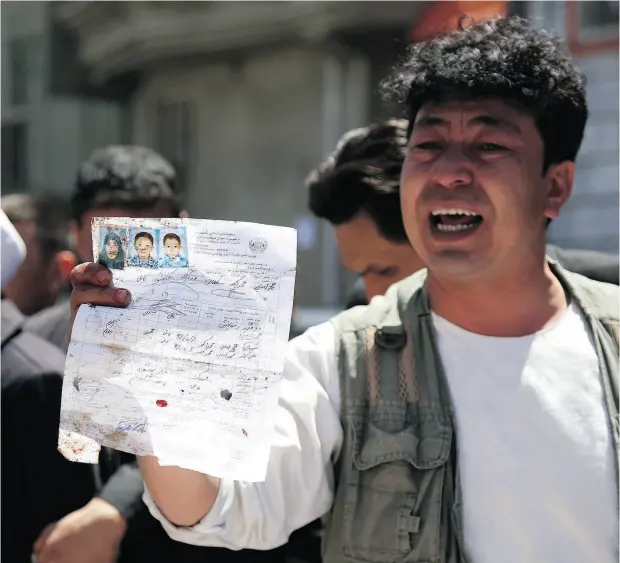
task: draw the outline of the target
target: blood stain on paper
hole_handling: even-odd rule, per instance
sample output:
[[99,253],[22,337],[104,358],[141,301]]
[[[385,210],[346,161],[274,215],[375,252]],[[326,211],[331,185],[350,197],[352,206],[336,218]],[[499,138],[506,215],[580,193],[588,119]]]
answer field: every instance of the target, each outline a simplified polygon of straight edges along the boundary
[[159,407],[166,407],[168,404],[166,400],[160,399],[158,400],[156,400],[156,405]]

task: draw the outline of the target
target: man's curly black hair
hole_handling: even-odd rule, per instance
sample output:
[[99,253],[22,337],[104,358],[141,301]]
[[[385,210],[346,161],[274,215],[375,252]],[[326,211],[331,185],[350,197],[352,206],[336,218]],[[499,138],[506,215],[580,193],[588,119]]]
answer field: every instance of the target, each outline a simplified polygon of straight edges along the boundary
[[524,19],[515,16],[488,20],[465,27],[466,18],[461,19],[459,29],[411,46],[401,65],[383,85],[384,92],[391,98],[404,102],[410,125],[408,137],[417,114],[423,104],[453,99],[464,100],[499,98],[529,112],[534,118],[544,144],[543,175],[551,164],[575,160],[582,141],[588,114],[585,91],[585,77],[574,65],[558,39],[546,31],[532,29]]
[[170,201],[176,213],[178,207],[175,169],[163,156],[151,149],[140,146],[110,145],[95,150],[87,161],[82,164],[78,171],[75,187],[75,191],[71,200],[71,216],[79,224],[84,213],[92,209],[116,206],[129,209],[150,209],[163,200]]
[[400,175],[405,156],[407,141],[407,124],[405,120],[393,119],[350,131],[341,138],[332,154],[309,175],[306,182],[310,210],[318,217],[337,225],[347,222],[360,213],[365,213],[370,216],[383,236],[392,242],[405,243],[407,239],[402,218],[399,194],[400,188]]

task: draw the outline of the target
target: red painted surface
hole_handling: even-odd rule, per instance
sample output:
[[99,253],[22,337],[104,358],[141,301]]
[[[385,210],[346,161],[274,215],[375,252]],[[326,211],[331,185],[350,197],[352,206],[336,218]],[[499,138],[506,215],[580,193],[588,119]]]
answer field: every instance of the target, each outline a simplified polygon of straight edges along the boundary
[[501,16],[508,16],[508,3],[504,1],[443,1],[439,0],[428,4],[421,15],[417,18],[414,26],[409,36],[413,42],[425,41],[443,32],[456,29],[461,17],[468,16],[472,19],[464,23],[477,22]]

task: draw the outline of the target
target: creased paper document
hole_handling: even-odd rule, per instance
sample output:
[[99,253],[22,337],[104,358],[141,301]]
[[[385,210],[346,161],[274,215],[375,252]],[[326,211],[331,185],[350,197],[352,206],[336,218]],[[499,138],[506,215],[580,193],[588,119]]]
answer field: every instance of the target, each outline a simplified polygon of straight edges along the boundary
[[115,286],[130,289],[133,302],[125,309],[82,305],[76,317],[66,362],[59,435],[59,450],[69,460],[96,464],[101,445],[131,453],[157,456],[161,465],[175,465],[216,476],[258,482],[265,478],[292,311],[296,258],[296,233],[294,229],[248,223],[185,219],[163,219],[95,218],[92,224],[94,258],[112,269]]

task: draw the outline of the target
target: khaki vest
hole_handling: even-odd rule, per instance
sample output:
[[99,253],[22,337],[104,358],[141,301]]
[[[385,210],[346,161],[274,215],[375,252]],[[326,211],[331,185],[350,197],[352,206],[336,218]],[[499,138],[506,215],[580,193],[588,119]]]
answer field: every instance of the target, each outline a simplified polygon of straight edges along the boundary
[[[342,400],[341,415],[344,432],[344,442],[336,469],[336,495],[333,509],[327,520],[323,544],[324,563],[360,562],[371,563],[462,563],[468,561],[462,547],[461,491],[458,472],[457,439],[446,379],[436,346],[426,293],[426,274],[424,270],[390,288],[385,296],[373,299],[370,305],[349,310],[334,318]],[[584,313],[593,333],[603,377],[603,383],[615,447],[619,451],[620,438],[618,384],[619,375],[618,332],[619,287],[593,281],[565,270],[550,260],[551,268]]]

